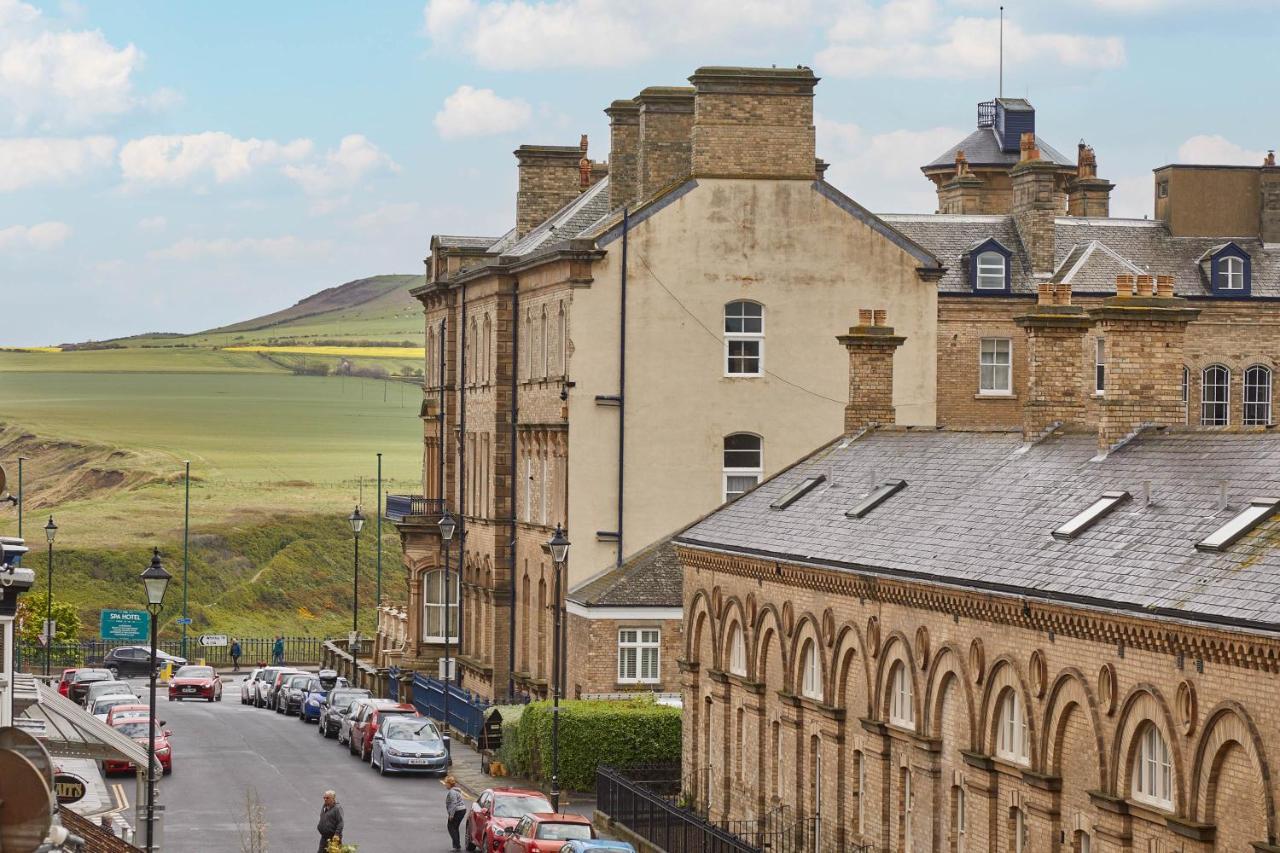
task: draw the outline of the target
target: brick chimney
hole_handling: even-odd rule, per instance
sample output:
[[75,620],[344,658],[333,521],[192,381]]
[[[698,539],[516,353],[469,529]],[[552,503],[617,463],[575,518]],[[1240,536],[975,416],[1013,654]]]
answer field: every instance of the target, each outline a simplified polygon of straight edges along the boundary
[[1186,300],[1173,296],[1173,276],[1117,275],[1117,295],[1103,300],[1101,306],[1088,312],[1103,337],[1108,361],[1105,397],[1100,399],[1098,446],[1103,454],[1143,425],[1171,425],[1182,421],[1181,379],[1184,362],[1184,341],[1187,324],[1196,319],[1201,311],[1187,307]]
[[705,177],[738,177],[815,179],[815,131],[813,123],[813,95],[818,79],[809,68],[770,68],[701,67],[689,78],[696,90],[693,136],[693,175]]
[[633,204],[638,194],[638,167],[640,112],[640,104],[633,100],[622,99],[613,101],[604,112],[609,117],[611,134],[609,160],[609,208],[613,210],[625,204]]
[[1109,197],[1114,185],[1110,182],[1097,176],[1097,163],[1094,149],[1081,141],[1078,146],[1077,176],[1067,183],[1067,195],[1068,215],[1079,217],[1109,217]]
[[1259,185],[1260,215],[1260,238],[1264,244],[1280,244],[1280,168],[1276,165],[1275,151],[1269,151],[1260,172]]
[[518,182],[516,224],[517,235],[523,236],[580,193],[580,162],[586,155],[585,146],[581,144],[577,146],[554,146],[522,145],[513,152],[518,162]]
[[1052,162],[1041,159],[1034,134],[1029,132],[1021,135],[1021,159],[1010,171],[1013,198],[1011,211],[1017,231],[1029,256],[1033,274],[1047,276],[1054,271],[1054,221],[1059,212],[1058,194],[1054,191],[1057,168]]
[[1037,306],[1027,314],[1013,318],[1014,322],[1026,331],[1028,368],[1027,398],[1023,408],[1023,430],[1026,441],[1037,440],[1052,424],[1081,425],[1084,420],[1083,336],[1094,323],[1081,307],[1072,304],[1070,285],[1064,283],[1040,282]]
[[694,90],[689,87],[648,87],[633,99],[639,104],[639,122],[637,164],[638,183],[635,201],[647,199],[655,193],[690,174],[691,131],[694,117]]
[[858,325],[851,327],[846,335],[837,336],[837,340],[849,351],[849,395],[845,413],[845,432],[850,433],[867,426],[895,423],[893,400],[893,358],[895,350],[904,343],[905,337],[895,335],[893,328],[886,325],[886,312],[882,310],[860,309]]
[[957,150],[955,157],[955,176],[938,187],[939,212],[945,214],[983,214],[983,189],[986,183],[971,171],[964,150]]

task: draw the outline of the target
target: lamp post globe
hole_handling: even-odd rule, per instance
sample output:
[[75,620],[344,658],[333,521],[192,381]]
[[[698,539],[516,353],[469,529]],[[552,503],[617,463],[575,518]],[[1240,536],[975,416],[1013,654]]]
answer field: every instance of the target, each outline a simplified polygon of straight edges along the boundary
[[559,813],[560,795],[558,775],[559,763],[559,701],[563,691],[563,655],[564,649],[562,607],[562,578],[564,565],[567,560],[570,543],[561,525],[557,524],[552,537],[547,544],[553,560],[555,572],[554,597],[554,624],[552,690],[553,706],[552,729],[552,768],[550,797],[553,811]]
[[357,505],[349,517],[348,521],[354,534],[357,538],[360,534],[365,520],[361,510],[361,507]]
[[53,553],[53,546],[56,534],[58,528],[51,515],[44,529],[46,533],[48,548],[46,607],[46,618],[43,632],[45,646],[44,675],[48,677],[51,671],[51,650],[54,640],[51,611],[52,601]]
[[150,853],[154,851],[155,757],[157,646],[158,616],[162,609],[165,593],[172,576],[164,569],[158,549],[154,548],[150,564],[141,576],[146,596],[147,609],[150,614],[150,658],[148,752],[146,816],[146,849]]

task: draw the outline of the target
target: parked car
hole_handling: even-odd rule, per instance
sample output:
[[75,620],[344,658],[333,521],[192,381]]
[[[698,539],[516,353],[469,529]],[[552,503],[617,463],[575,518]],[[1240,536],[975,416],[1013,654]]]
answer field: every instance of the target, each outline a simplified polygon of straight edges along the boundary
[[560,813],[535,813],[523,817],[515,826],[506,830],[503,853],[558,853],[566,842],[572,840],[587,840],[597,838],[589,818],[579,815]]
[[406,716],[421,717],[413,705],[405,703],[395,703],[389,700],[379,700],[387,704],[380,704],[372,707],[353,723],[348,743],[350,752],[358,756],[363,761],[368,761],[371,755],[372,741],[380,726],[390,716]]
[[135,695],[131,686],[128,682],[117,680],[107,680],[105,681],[96,681],[89,684],[85,693],[83,704],[87,709],[101,696],[118,694],[123,695]]
[[449,762],[444,741],[435,725],[431,720],[418,716],[393,716],[386,719],[372,738],[370,752],[370,765],[382,775],[395,772],[424,772],[442,775],[447,774]]
[[[115,723],[130,719],[145,719],[150,717],[150,709],[148,705],[137,703],[136,699],[134,704],[123,704],[114,706],[107,714],[106,725],[114,727]],[[164,726],[166,721],[161,720],[159,725]]]
[[277,673],[281,671],[282,667],[265,667],[258,674],[258,679],[255,683],[255,689],[251,703],[260,708],[266,707],[269,690]]
[[61,695],[67,696],[72,679],[77,670],[76,668],[67,668],[62,671],[61,677],[58,683],[58,690]]
[[296,713],[306,699],[308,683],[318,678],[310,673],[297,673],[289,676],[281,682],[277,698],[275,711],[289,716]]
[[114,707],[122,705],[135,705],[139,699],[131,693],[127,694],[114,694],[99,696],[88,707],[89,712],[102,721],[106,722],[110,712]]
[[351,707],[349,712],[341,721],[337,738],[339,744],[345,744],[349,746],[349,750],[354,754],[354,750],[350,749],[352,730],[358,720],[369,713],[381,703],[388,705],[398,704],[392,700],[369,697],[364,699],[357,700]]
[[465,827],[468,851],[480,850],[489,853],[500,850],[505,841],[505,830],[516,825],[521,818],[531,813],[548,813],[552,811],[551,804],[541,792],[535,790],[505,787],[498,787],[484,790],[469,809]]
[[[112,671],[115,677],[150,677],[150,648],[145,646],[122,646],[110,649],[104,657],[102,666]],[[176,668],[187,665],[187,660],[179,656],[171,655],[157,648],[156,659],[157,672],[170,662]]]
[[561,847],[561,853],[636,853],[636,848],[628,842],[614,839],[601,839],[585,840],[575,839],[567,842]]
[[317,676],[311,678],[305,688],[306,694],[303,701],[298,710],[299,719],[304,722],[318,722],[326,700],[331,691],[340,687],[345,688],[348,683],[345,677],[341,677],[332,671],[324,670]]
[[[145,747],[149,742],[151,722],[150,718],[138,718],[119,721],[112,727]],[[163,723],[155,723],[155,743],[156,757],[161,765],[163,773],[168,776],[172,771],[172,749],[169,740],[172,732],[162,728]],[[103,774],[133,771],[135,766],[130,762],[117,760],[103,760]]]
[[83,705],[90,686],[95,683],[115,680],[112,672],[104,668],[84,668],[76,671],[73,675],[67,694],[70,699]]
[[268,688],[266,706],[274,711],[282,688],[286,686],[290,676],[297,674],[304,674],[298,670],[290,668],[283,668],[278,670],[271,684]]
[[221,678],[212,666],[187,665],[177,670],[169,681],[168,696],[169,701],[189,699],[204,699],[209,702],[222,701],[223,688]]
[[322,737],[331,738],[337,737],[343,722],[351,710],[353,704],[359,700],[371,697],[371,693],[368,689],[347,687],[332,689],[321,709],[318,721],[318,732]]
[[258,678],[265,668],[255,668],[241,681],[240,688],[240,701],[242,705],[253,704],[256,693]]

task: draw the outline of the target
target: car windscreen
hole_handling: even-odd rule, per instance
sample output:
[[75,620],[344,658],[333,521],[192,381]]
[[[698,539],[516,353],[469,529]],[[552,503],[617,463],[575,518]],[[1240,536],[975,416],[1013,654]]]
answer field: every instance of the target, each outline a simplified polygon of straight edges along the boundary
[[149,730],[150,721],[147,719],[139,719],[137,720],[130,720],[116,724],[114,728],[122,734],[131,738],[140,738],[149,737]]
[[89,681],[95,681],[112,680],[114,677],[110,671],[105,669],[86,669],[77,671],[73,678],[75,682],[81,683]]
[[321,681],[317,678],[312,678],[304,685],[304,689],[308,692],[317,692],[322,690]]
[[370,695],[368,691],[336,691],[331,698],[331,705],[336,708],[344,710],[350,710],[352,705],[359,699],[366,698]]
[[201,678],[210,679],[214,677],[215,673],[213,667],[203,666],[189,666],[180,667],[175,674],[175,678]]
[[137,697],[131,696],[108,696],[97,699],[94,704],[93,714],[104,714],[112,708],[120,705],[133,704],[137,704]]
[[592,838],[590,825],[575,823],[566,823],[546,822],[539,824],[536,833],[536,838],[550,840],[586,840]]
[[500,795],[495,797],[493,811],[494,817],[509,818],[518,818],[528,814],[549,812],[553,810],[550,803],[544,798],[525,796]]
[[430,745],[443,745],[439,735],[433,724],[426,720],[398,718],[400,719],[389,719],[383,726],[383,731],[386,738],[390,740],[410,741]]
[[311,679],[311,677],[306,675],[294,676],[288,680],[288,686],[291,688],[296,688],[300,689],[305,688]]

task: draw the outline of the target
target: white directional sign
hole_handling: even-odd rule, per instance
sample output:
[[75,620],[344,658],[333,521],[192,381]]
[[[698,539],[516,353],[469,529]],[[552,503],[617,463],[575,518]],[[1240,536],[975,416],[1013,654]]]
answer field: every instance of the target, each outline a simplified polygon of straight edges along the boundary
[[208,647],[224,647],[228,645],[228,637],[225,635],[201,635],[199,639],[201,646]]

